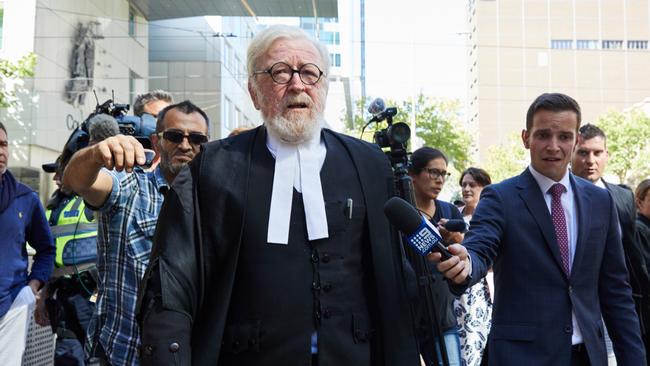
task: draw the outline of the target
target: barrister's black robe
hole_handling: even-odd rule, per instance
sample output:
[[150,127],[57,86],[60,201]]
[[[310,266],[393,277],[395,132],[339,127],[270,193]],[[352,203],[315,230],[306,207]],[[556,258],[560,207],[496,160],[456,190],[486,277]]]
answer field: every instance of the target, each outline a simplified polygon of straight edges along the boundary
[[[248,190],[255,189],[255,182],[248,181],[252,147],[257,138],[266,138],[264,126],[233,137],[206,144],[201,152],[175,180],[162,208],[157,226],[150,264],[142,283],[139,299],[139,319],[142,325],[141,361],[145,365],[217,365],[237,266]],[[380,344],[378,354],[373,355],[373,365],[416,365],[420,363],[406,288],[412,289],[414,278],[401,249],[395,240],[395,235],[383,213],[383,205],[394,190],[393,174],[387,159],[377,146],[325,129],[321,132],[339,140],[348,151],[358,172],[366,205],[374,283],[378,301],[377,307],[379,316],[376,326]]]

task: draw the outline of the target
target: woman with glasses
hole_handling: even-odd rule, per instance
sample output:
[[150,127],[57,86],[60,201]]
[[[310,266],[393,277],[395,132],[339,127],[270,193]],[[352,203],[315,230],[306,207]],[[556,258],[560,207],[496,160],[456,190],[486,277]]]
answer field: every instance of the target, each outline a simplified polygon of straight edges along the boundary
[[[463,233],[447,231],[442,225],[449,219],[463,219],[460,211],[452,204],[437,199],[449,174],[447,170],[448,160],[440,150],[429,147],[422,147],[412,153],[409,174],[413,182],[416,204],[418,210],[434,224],[438,226],[446,245],[453,243],[460,243],[463,238]],[[460,365],[461,363],[457,320],[454,311],[453,305],[455,297],[450,291],[448,286],[441,273],[436,270],[434,266],[430,266],[435,280],[433,284],[434,290],[434,305],[440,328],[443,333],[445,347],[450,365]],[[421,340],[423,357],[427,365],[431,365],[434,359],[439,359],[438,365],[442,365],[439,343],[436,339],[435,347],[429,344],[430,340]],[[433,353],[434,348],[437,354],[436,358]]]
[[[492,304],[488,281],[491,281],[492,275],[490,271],[487,276],[475,285],[469,288],[455,301],[454,306],[459,326],[459,332],[463,361],[463,365],[474,366],[480,366],[491,323]],[[469,224],[480,197],[483,188],[491,183],[491,178],[485,170],[471,166],[462,173],[459,181],[462,191],[464,206],[461,212],[465,221]]]

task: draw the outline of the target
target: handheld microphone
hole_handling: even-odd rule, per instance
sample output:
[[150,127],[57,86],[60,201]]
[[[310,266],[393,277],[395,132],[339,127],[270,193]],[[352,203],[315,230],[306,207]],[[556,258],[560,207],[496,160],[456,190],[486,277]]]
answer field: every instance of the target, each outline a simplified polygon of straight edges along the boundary
[[441,253],[443,261],[452,256],[442,242],[442,238],[437,230],[429,221],[422,217],[416,209],[406,201],[398,197],[393,197],[388,200],[384,206],[384,212],[390,222],[402,232],[405,234],[407,242],[422,256],[434,251]]
[[442,226],[447,230],[453,232],[458,232],[463,233],[467,231],[467,226],[466,222],[462,219],[448,219],[447,223]]

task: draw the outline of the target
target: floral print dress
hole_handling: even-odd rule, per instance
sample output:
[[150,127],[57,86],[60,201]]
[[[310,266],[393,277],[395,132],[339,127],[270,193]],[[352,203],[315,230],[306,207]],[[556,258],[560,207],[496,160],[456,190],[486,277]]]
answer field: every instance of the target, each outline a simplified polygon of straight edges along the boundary
[[[473,286],[469,288],[458,298],[454,301],[454,311],[457,318],[461,348],[462,366],[479,366],[487,343],[487,339],[491,325],[492,309],[492,301],[490,295],[490,290],[487,279],[484,278]],[[468,216],[465,216],[465,220],[469,222]]]

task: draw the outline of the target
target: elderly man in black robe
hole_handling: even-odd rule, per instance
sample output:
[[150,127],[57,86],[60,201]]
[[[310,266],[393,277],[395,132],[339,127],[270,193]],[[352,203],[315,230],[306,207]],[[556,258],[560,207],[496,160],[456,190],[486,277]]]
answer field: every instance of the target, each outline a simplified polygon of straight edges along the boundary
[[394,184],[391,168],[385,155],[374,145],[325,129],[323,116],[328,86],[329,59],[326,48],[296,27],[273,26],[255,35],[248,50],[249,90],[255,107],[262,112],[263,126],[223,140],[206,144],[202,151],[176,179],[167,197],[158,221],[150,265],[144,279],[139,301],[142,326],[142,365],[355,365],[420,365],[406,287],[410,270],[383,211],[383,204],[392,194]]

